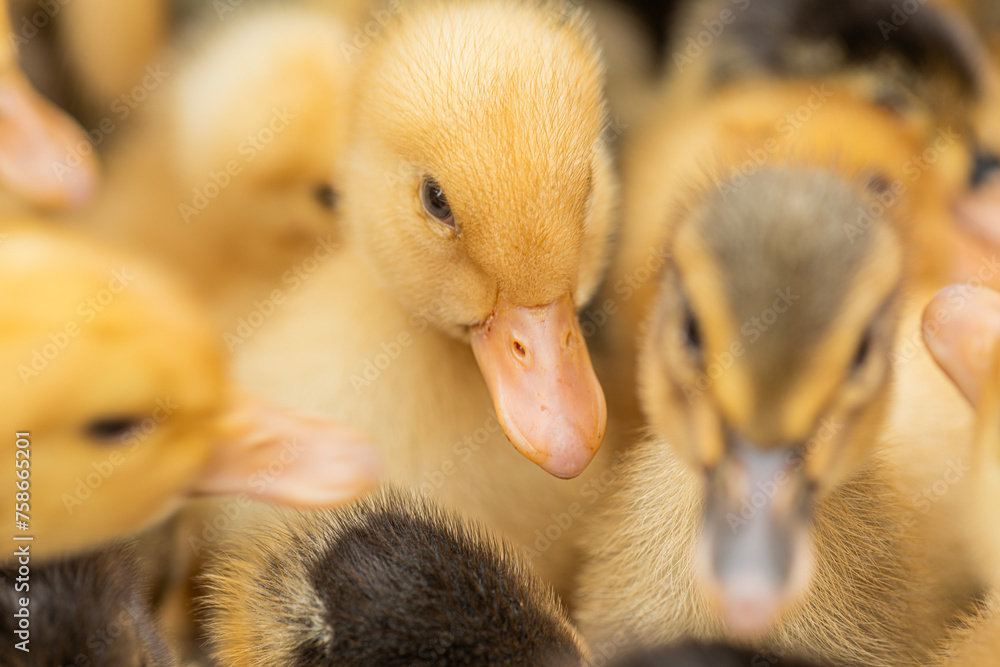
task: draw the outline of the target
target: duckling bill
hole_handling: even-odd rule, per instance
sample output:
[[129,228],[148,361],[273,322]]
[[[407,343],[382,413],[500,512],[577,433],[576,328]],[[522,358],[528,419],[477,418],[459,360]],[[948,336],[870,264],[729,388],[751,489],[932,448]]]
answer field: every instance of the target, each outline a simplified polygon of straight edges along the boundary
[[42,97],[31,85],[16,63],[17,55],[14,49],[18,35],[11,28],[8,4],[5,0],[0,3],[0,33],[9,37],[0,48],[0,182],[25,199],[38,206],[55,209],[83,206],[97,193],[99,167],[91,151],[78,164],[62,173],[54,169],[53,164],[64,162],[69,147],[88,142],[78,125],[67,115]]
[[606,405],[603,391],[594,372],[571,298],[567,295],[545,306],[531,308],[514,305],[501,296],[495,310],[487,322],[475,328],[472,337],[472,348],[493,397],[499,421],[512,444],[528,458],[558,477],[574,477],[586,467],[603,439],[606,422]]

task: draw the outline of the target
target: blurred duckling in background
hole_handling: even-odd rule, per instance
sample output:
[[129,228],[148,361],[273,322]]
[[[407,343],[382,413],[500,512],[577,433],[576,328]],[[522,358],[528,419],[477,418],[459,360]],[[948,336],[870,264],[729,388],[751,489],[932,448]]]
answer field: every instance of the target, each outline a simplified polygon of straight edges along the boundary
[[1000,353],[1000,294],[988,289],[976,289],[966,284],[949,287],[936,296],[924,313],[923,330],[929,347],[942,367],[977,409],[975,439],[970,467],[973,490],[970,504],[961,515],[954,517],[968,532],[976,568],[990,587],[990,594],[982,608],[969,615],[940,653],[939,665],[951,667],[993,663],[1000,649],[1000,540],[994,527],[1000,476]]
[[[55,35],[61,63],[71,74],[71,86],[77,100],[83,101],[81,117],[99,129],[101,120],[112,115],[122,104],[123,95],[127,99],[148,73],[147,68],[155,66],[169,42],[171,15],[169,4],[161,0],[90,0],[84,3],[66,2],[52,18],[56,21]],[[30,2],[28,12],[37,11],[38,5]]]
[[[692,83],[680,76],[625,152],[622,240],[606,285],[630,287],[617,295],[622,314],[607,329],[621,351],[640,335],[638,386],[647,421],[656,436],[631,456],[608,511],[586,539],[592,558],[581,577],[579,616],[583,636],[595,645],[617,630],[644,646],[690,638],[727,639],[836,664],[907,664],[926,658],[950,617],[977,587],[961,557],[961,538],[949,517],[963,504],[965,491],[957,486],[925,514],[912,503],[963,451],[942,446],[967,439],[969,412],[920,346],[915,322],[928,294],[948,279],[949,263],[942,260],[953,196],[966,188],[971,153],[963,143],[914,172],[915,161],[935,136],[937,116],[914,99],[901,112],[876,102],[882,78],[861,86],[855,79],[750,78],[708,88],[694,99],[679,93]],[[960,90],[967,64],[956,55],[953,76]],[[614,389],[627,392],[628,374]]]
[[[141,574],[131,548],[115,544],[102,550],[72,556],[42,564],[30,562],[28,575],[19,575],[17,559],[0,569],[0,627],[8,640],[0,645],[0,662],[7,667],[36,667],[40,665],[87,665],[91,667],[173,667],[176,663],[158,628],[146,598]],[[19,625],[22,618],[29,619],[27,632]],[[23,606],[21,600],[30,599],[29,606]]]
[[138,117],[108,157],[108,183],[102,198],[77,223],[104,238],[123,243],[161,260],[207,300],[222,330],[231,331],[263,302],[273,308],[274,290],[290,290],[303,280],[302,262],[314,265],[328,256],[341,241],[338,222],[343,184],[335,163],[344,143],[352,66],[340,51],[348,33],[328,12],[291,5],[246,9],[232,15],[220,26],[204,27],[203,35],[178,63],[164,65],[166,80],[136,112]]
[[[832,139],[820,137],[808,129],[827,102],[849,96],[859,104],[881,111],[893,126],[906,127],[911,135],[877,163],[889,165],[877,208],[905,199],[919,201],[912,208],[923,213],[917,218],[901,216],[915,271],[939,287],[978,269],[983,259],[953,234],[951,205],[966,193],[976,173],[976,137],[965,131],[974,112],[984,105],[981,54],[967,26],[957,19],[938,18],[935,8],[922,6],[920,21],[905,22],[887,41],[877,29],[878,18],[893,11],[888,2],[832,4],[800,0],[773,0],[758,3],[684,2],[668,53],[667,78],[645,126],[660,125],[666,138],[647,151],[637,142],[623,161],[623,233],[603,289],[591,310],[623,309],[623,315],[609,318],[597,337],[597,362],[617,418],[633,425],[642,423],[634,389],[635,339],[657,285],[651,279],[665,260],[663,247],[652,247],[630,220],[637,215],[648,218],[645,206],[661,214],[703,165],[685,157],[690,148],[709,141],[716,146],[744,146],[747,152],[739,156],[740,174],[750,173],[773,157],[773,150],[809,131],[822,148],[845,142],[886,144],[885,138],[845,131],[851,124],[831,122]],[[756,96],[756,103],[729,91],[771,86],[783,82],[798,87],[780,95],[780,104]],[[670,133],[668,124],[656,118],[668,113],[675,122],[693,122],[718,138]],[[745,114],[738,108],[726,113],[723,101],[710,104],[721,112],[708,123],[698,120],[708,101],[719,95],[734,105],[751,104]],[[868,224],[866,216],[856,216],[846,230],[859,233]],[[668,178],[645,166],[651,161],[671,171]],[[977,258],[955,269],[953,257]],[[708,36],[713,42],[705,48],[697,44]],[[669,151],[675,158],[657,157],[656,152]],[[640,123],[636,132],[654,132]],[[599,320],[601,311],[587,316]]]
[[[347,241],[238,352],[237,369],[246,385],[295,407],[317,410],[357,425],[374,435],[388,463],[390,479],[423,489],[523,546],[538,542],[537,534],[581,497],[581,486],[552,479],[576,477],[590,464],[607,428],[604,395],[593,371],[575,310],[594,294],[608,254],[616,185],[603,135],[606,120],[601,61],[582,11],[563,4],[503,1],[425,2],[406,5],[365,52],[359,69],[350,146],[344,158],[343,205]],[[536,563],[561,591],[568,585],[572,540],[560,539],[536,549]]]
[[609,142],[614,143],[628,128],[641,119],[650,104],[654,101],[659,68],[653,43],[639,16],[621,3],[610,0],[595,0],[585,4],[592,17],[596,35],[607,65],[606,87],[611,119],[607,132]]
[[321,665],[325,666],[414,665],[460,666],[501,665],[579,666],[587,664],[588,652],[550,588],[543,584],[511,547],[412,493],[386,489],[346,509],[318,512],[284,512],[227,545],[208,571],[210,631],[220,667]]
[[5,210],[15,211],[23,209],[19,202],[45,209],[75,208],[85,205],[96,195],[99,182],[99,166],[95,157],[90,153],[73,167],[60,171],[53,167],[63,156],[67,147],[86,140],[79,126],[65,113],[43,97],[34,89],[18,66],[17,35],[11,24],[8,4],[5,0],[0,3],[0,34],[11,37],[0,46],[0,202]]
[[[606,512],[587,537],[591,557],[580,576],[577,615],[584,638],[595,647],[619,631],[628,641],[648,646],[682,639],[735,640],[752,647],[838,664],[911,664],[927,654],[937,618],[937,592],[914,556],[901,517],[905,504],[892,470],[877,447],[879,429],[889,406],[891,373],[888,360],[898,320],[905,263],[903,244],[893,224],[881,217],[853,244],[843,232],[843,222],[876,201],[859,166],[844,154],[838,169],[813,151],[810,162],[776,158],[727,195],[715,186],[729,177],[723,166],[702,190],[675,206],[669,238],[671,261],[656,279],[659,289],[643,339],[639,363],[641,399],[655,438],[639,445],[628,460]],[[644,232],[654,248],[663,236],[651,230],[662,214]],[[846,108],[829,111],[842,123]]]
[[[829,80],[849,82],[876,104],[893,110],[903,121],[922,125],[928,133],[926,150],[912,157],[909,167],[914,172],[932,168],[945,185],[954,214],[943,217],[926,217],[918,233],[926,250],[918,255],[948,266],[948,282],[974,279],[1000,246],[1000,180],[990,178],[1000,168],[1000,53],[997,49],[1000,19],[992,1],[952,0],[905,6],[889,0],[855,0],[834,4],[818,0],[771,0],[761,3],[695,2],[678,35],[703,31],[709,26],[723,26],[725,31],[701,59],[689,59],[691,44],[678,44],[672,60],[691,87],[710,89],[729,82],[762,77],[800,78],[822,76]],[[1000,276],[994,275],[991,284],[1000,288]]]
[[266,499],[306,506],[323,506],[352,499],[376,481],[375,456],[355,432],[325,420],[282,412],[238,392],[228,379],[217,335],[189,297],[140,261],[63,232],[43,229],[41,224],[4,222],[0,256],[0,289],[6,295],[0,308],[0,366],[7,372],[0,389],[5,409],[0,424],[11,433],[24,433],[4,447],[11,460],[25,460],[30,497],[31,554],[37,558],[51,558],[136,532],[165,516],[191,495],[255,493],[253,473],[273,462],[292,441],[301,449],[278,482],[259,490]]

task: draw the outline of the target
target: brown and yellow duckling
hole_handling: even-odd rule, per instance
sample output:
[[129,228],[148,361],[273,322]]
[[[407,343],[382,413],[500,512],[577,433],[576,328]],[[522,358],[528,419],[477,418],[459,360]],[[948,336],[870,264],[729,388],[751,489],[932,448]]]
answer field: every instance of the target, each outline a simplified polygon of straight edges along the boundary
[[227,545],[208,570],[210,634],[221,667],[268,667],[395,665],[477,666],[482,665],[537,665],[567,667],[584,665],[590,656],[551,589],[543,583],[509,545],[414,494],[386,490],[338,511],[282,513]]

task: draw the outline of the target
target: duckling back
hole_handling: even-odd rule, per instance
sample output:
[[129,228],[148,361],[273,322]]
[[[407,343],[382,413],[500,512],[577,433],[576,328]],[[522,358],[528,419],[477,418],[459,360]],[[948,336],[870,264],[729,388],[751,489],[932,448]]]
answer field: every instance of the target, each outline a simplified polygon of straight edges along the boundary
[[142,576],[131,549],[120,545],[113,545],[103,550],[41,564],[23,558],[24,568],[15,557],[0,569],[0,628],[7,639],[0,646],[0,662],[7,667],[34,667],[40,665],[89,665],[93,667],[172,667],[176,664],[160,634],[142,589]]
[[340,511],[283,514],[230,545],[209,570],[211,634],[221,666],[260,665],[287,667],[298,665],[582,665],[587,653],[553,594],[508,547],[417,496],[389,490]]

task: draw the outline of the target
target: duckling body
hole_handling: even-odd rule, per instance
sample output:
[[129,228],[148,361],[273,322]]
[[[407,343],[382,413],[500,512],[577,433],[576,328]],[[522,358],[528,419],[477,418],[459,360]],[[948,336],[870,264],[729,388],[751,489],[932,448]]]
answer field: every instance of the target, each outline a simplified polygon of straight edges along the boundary
[[[910,664],[927,658],[947,621],[975,588],[952,516],[965,503],[965,485],[947,483],[947,493],[921,496],[953,463],[961,477],[969,416],[957,393],[934,367],[919,339],[917,317],[938,269],[933,256],[916,263],[908,250],[927,243],[927,230],[941,227],[935,216],[947,216],[946,180],[927,172],[914,181],[904,170],[908,160],[921,152],[921,135],[846,87],[825,83],[758,82],[731,86],[708,97],[694,112],[666,98],[662,111],[634,136],[624,164],[623,234],[608,285],[634,285],[620,295],[623,315],[609,330],[623,348],[638,337],[639,396],[653,436],[629,455],[606,510],[586,538],[589,558],[580,579],[577,618],[585,638],[596,646],[616,632],[645,647],[685,639],[726,640],[833,664]],[[819,496],[810,516],[811,576],[789,567],[787,581],[801,587],[798,599],[779,610],[767,631],[736,631],[717,589],[691,581],[705,566],[706,480],[696,471],[711,470],[734,451],[731,445],[691,444],[721,437],[702,406],[713,395],[726,404],[726,420],[747,420],[749,437],[778,446],[804,437],[768,433],[808,423],[808,396],[851,379],[851,372],[830,366],[823,381],[796,385],[795,414],[776,411],[777,395],[744,404],[748,385],[773,388],[833,361],[801,356],[810,339],[837,340],[836,332],[819,333],[831,310],[857,308],[889,284],[879,271],[899,271],[873,342],[878,367],[896,378],[870,385],[863,423],[849,410],[819,422],[807,441],[817,449],[798,470],[815,477]],[[787,507],[790,473],[778,471],[730,498],[731,533],[765,515],[769,506]],[[684,302],[693,303],[700,326],[694,335],[706,351],[696,371],[670,370],[685,356],[676,351],[664,313],[680,320]],[[882,268],[860,278],[851,260],[886,229],[897,250],[882,250]],[[870,293],[837,302],[833,294],[851,279],[868,281]],[[681,296],[676,296],[676,265],[692,267]],[[705,224],[705,242],[688,243],[693,219]],[[846,127],[871,139],[864,145],[840,140]],[[710,217],[699,205],[702,196],[719,205]],[[849,205],[845,187],[868,192]],[[856,315],[846,313],[830,321],[843,328]],[[698,303],[734,303],[700,313]],[[807,174],[823,173],[824,185],[809,185]],[[714,259],[706,248],[728,248],[723,260]],[[763,360],[769,347],[775,353],[772,371]],[[714,540],[730,540],[725,522]],[[740,226],[759,205],[765,213]],[[801,218],[802,229],[779,222]],[[768,500],[768,488],[782,500]]]
[[414,494],[385,490],[349,508],[333,512],[283,513],[248,536],[243,536],[214,562],[208,573],[211,636],[220,666],[229,667],[256,665],[288,666],[295,665],[582,665],[589,655],[551,590],[544,586],[511,548]]
[[83,215],[71,220],[90,231],[158,258],[210,304],[222,330],[231,334],[248,318],[255,320],[276,307],[274,291],[288,291],[300,262],[325,257],[340,241],[338,197],[342,188],[335,163],[343,145],[352,66],[340,51],[348,33],[331,13],[297,6],[267,6],[241,10],[190,40],[182,58],[160,60],[146,100],[134,110],[123,107],[122,137],[108,156],[108,185],[101,199]]
[[[281,312],[262,325],[237,352],[238,376],[249,385],[289,404],[341,417],[371,432],[388,462],[391,480],[413,486],[498,531],[524,548],[546,579],[566,589],[573,546],[566,536],[590,502],[584,476],[574,483],[554,479],[517,454],[510,445],[560,478],[578,476],[603,436],[603,395],[596,384],[573,308],[587,301],[600,278],[608,242],[615,187],[601,133],[605,117],[600,88],[601,67],[580,11],[512,2],[429,2],[406,8],[366,52],[358,76],[369,83],[358,91],[344,202],[347,234],[344,247],[306,276]],[[527,368],[530,360],[563,358],[529,380],[518,368]],[[428,51],[437,34],[461,35],[455,42]],[[450,90],[444,109],[436,95]],[[492,89],[489,81],[503,81],[503,92]],[[529,435],[552,427],[550,436]]]
[[[567,590],[578,551],[569,534],[581,524],[576,514],[596,511],[599,485],[594,479],[610,460],[610,454],[599,455],[593,470],[572,481],[557,480],[518,453],[508,441],[494,413],[490,394],[482,379],[482,373],[466,343],[440,333],[423,318],[413,316],[372,281],[358,279],[367,269],[345,248],[310,276],[288,302],[280,316],[254,334],[237,353],[237,377],[248,386],[265,389],[295,408],[319,412],[334,419],[361,426],[377,444],[386,466],[386,477],[398,484],[408,485],[519,543],[530,562],[559,590]],[[322,301],[324,314],[315,308]]]
[[[40,564],[29,558],[21,560],[28,565],[29,574],[21,577],[17,558],[8,561],[0,571],[0,607],[3,611],[2,627],[9,640],[0,649],[0,660],[9,667],[30,667],[38,665],[87,665],[113,667],[128,665],[139,667],[173,667],[176,663],[158,629],[144,594],[141,575],[130,549],[117,544],[98,551]],[[28,619],[28,631],[23,637],[17,634],[21,617]],[[21,600],[30,600],[28,607],[23,606]]]

